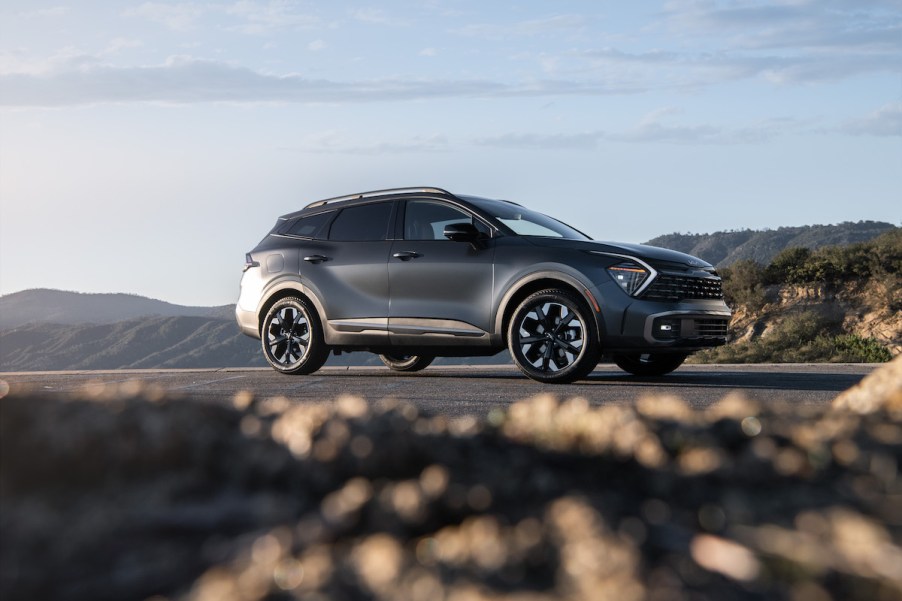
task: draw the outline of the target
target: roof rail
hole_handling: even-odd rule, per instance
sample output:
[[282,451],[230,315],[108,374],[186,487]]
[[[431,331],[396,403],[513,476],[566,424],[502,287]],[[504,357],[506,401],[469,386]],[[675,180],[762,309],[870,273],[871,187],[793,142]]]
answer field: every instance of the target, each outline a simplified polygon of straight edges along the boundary
[[404,188],[398,188],[378,190],[336,197],[326,199],[313,202],[305,206],[304,209],[318,207],[337,202],[351,200],[383,196],[396,194],[411,193],[437,193],[453,197],[453,194],[441,188],[433,187],[406,187]]

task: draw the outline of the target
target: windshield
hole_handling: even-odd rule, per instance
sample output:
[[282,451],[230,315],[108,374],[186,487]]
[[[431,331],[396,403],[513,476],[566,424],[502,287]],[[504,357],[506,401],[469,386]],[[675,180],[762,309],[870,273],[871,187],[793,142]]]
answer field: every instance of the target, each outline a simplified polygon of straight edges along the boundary
[[466,198],[490,214],[517,234],[523,236],[529,236],[559,238],[578,240],[592,240],[588,236],[562,222],[542,214],[508,202],[484,199]]

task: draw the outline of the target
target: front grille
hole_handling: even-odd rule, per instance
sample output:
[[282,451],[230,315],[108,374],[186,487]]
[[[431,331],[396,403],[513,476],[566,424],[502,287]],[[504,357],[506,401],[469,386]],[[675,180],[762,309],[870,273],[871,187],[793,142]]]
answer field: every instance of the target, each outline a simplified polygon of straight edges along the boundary
[[696,333],[698,336],[705,337],[727,337],[729,319],[696,319],[695,321]]
[[701,299],[723,299],[722,283],[719,278],[706,278],[661,274],[640,297],[646,300],[665,301],[673,302],[688,299],[696,300]]

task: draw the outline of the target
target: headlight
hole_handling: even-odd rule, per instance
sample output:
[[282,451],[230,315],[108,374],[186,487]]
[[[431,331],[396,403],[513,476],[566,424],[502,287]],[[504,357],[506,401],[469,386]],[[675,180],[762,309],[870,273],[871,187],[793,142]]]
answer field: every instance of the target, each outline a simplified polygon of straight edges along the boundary
[[631,262],[623,262],[607,268],[607,272],[624,291],[631,296],[633,296],[642,289],[643,285],[650,276],[649,270],[637,263]]

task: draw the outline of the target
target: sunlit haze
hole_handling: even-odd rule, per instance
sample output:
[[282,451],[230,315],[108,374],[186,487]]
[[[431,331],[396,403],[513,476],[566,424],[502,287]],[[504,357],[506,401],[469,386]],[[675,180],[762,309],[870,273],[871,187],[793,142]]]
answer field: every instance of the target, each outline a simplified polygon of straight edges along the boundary
[[235,302],[244,257],[280,216],[319,198],[387,187],[433,185],[461,193],[511,199],[566,221],[598,239],[641,242],[662,234],[867,220],[902,222],[902,4],[897,0],[677,0],[665,2],[421,0],[372,3],[315,1],[53,2],[6,0],[0,7],[0,294],[41,286],[87,292],[129,292],[183,304],[214,305]]

